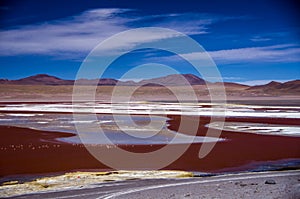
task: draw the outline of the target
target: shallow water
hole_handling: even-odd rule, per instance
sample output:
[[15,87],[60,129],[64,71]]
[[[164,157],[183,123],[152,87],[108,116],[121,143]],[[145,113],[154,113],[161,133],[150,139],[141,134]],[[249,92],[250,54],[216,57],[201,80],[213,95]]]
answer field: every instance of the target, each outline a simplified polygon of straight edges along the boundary
[[[194,103],[148,102],[116,103],[114,104],[96,102],[98,103],[87,102],[74,104],[68,103],[37,103],[3,104],[0,108],[0,125],[9,125],[49,131],[74,133],[78,135],[76,126],[84,126],[85,130],[81,135],[85,138],[80,140],[80,136],[68,138],[63,138],[64,141],[78,143],[82,142],[92,144],[108,144],[103,140],[97,138],[97,133],[104,133],[107,138],[114,144],[168,144],[176,136],[181,139],[176,139],[176,143],[185,143],[189,142],[200,143],[204,143],[204,136],[198,136],[194,137],[173,131],[167,129],[169,118],[157,115],[176,115],[203,116],[245,117],[284,118],[296,119],[300,118],[300,107],[296,106],[272,106],[229,104]],[[219,122],[212,122],[205,127],[233,132],[293,136],[300,136],[300,126],[294,125],[292,126],[288,125],[241,122],[225,122],[222,128],[223,124]],[[220,139],[207,137],[205,142],[213,142],[222,141],[225,139]]]
[[24,113],[20,114],[2,113],[0,117],[0,125],[12,126],[29,128],[39,130],[58,132],[64,132],[78,134],[75,124],[80,125],[84,125],[85,131],[78,136],[59,139],[68,142],[90,144],[109,144],[104,140],[99,138],[99,133],[104,133],[107,138],[114,144],[146,144],[144,145],[153,144],[169,144],[176,135],[177,137],[176,142],[173,141],[174,144],[190,143],[216,142],[221,141],[224,139],[210,138],[206,137],[204,141],[204,136],[190,136],[167,129],[167,117],[157,116],[152,116],[150,126],[148,123],[149,119],[148,116],[139,116],[137,115],[128,117],[123,115],[107,115],[97,114],[97,120],[74,120],[73,115],[71,114],[50,113],[38,114]]

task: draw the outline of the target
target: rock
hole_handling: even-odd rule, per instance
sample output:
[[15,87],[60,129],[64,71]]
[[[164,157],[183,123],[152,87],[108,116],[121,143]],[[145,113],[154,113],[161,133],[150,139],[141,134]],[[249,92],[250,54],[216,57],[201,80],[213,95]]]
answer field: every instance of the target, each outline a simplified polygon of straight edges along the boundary
[[242,187],[247,186],[247,184],[242,182],[235,182],[235,185],[240,185]]
[[267,180],[266,179],[265,184],[276,184],[276,182],[275,181],[271,179],[272,180]]

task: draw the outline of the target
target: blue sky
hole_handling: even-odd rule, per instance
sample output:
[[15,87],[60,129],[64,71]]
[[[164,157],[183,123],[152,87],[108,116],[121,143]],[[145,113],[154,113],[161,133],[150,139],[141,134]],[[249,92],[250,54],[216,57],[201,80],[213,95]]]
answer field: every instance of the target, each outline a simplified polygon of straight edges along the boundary
[[[194,1],[190,0],[180,1],[125,1],[107,0],[95,1],[91,0],[83,1],[32,1],[1,1],[0,12],[0,78],[15,79],[36,74],[45,73],[67,79],[74,79],[82,62],[91,50],[98,44],[114,34],[134,28],[147,27],[160,27],[173,29],[188,35],[201,44],[213,59],[222,75],[224,81],[239,82],[249,84],[258,84],[265,83],[271,80],[284,81],[295,79],[300,79],[300,34],[299,12],[295,1],[284,0],[274,1],[269,0],[265,1],[220,1]],[[105,74],[105,77],[118,78],[129,69],[137,65],[154,62],[168,65],[182,73],[196,73],[185,60],[176,59],[171,53],[149,49],[144,51],[133,52],[120,58],[112,64]],[[159,65],[149,65],[148,76],[131,77],[137,79],[151,77],[151,70],[159,71]],[[188,56],[197,56],[195,53]],[[151,39],[150,33],[147,39]],[[140,42],[144,41],[137,37]]]

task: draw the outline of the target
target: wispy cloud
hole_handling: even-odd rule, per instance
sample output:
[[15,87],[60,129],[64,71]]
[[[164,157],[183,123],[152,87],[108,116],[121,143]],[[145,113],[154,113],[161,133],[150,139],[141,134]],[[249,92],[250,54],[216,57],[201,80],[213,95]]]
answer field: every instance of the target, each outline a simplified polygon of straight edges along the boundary
[[203,34],[207,34],[208,32],[208,26],[221,20],[224,20],[224,17],[199,13],[184,13],[176,14],[178,13],[175,13],[171,14],[155,15],[139,18],[141,24],[145,26],[154,26],[174,29],[188,35]]
[[213,59],[222,63],[232,63],[255,62],[295,62],[300,61],[300,46],[295,44],[285,44],[283,45],[275,45],[259,47],[240,48],[236,49],[222,50],[209,52]]
[[[284,44],[280,45],[275,45],[259,47],[251,47],[232,49],[221,50],[204,52],[196,52],[179,55],[190,60],[202,60],[207,58],[207,52],[218,64],[225,64],[248,63],[262,63],[271,62],[275,63],[298,62],[300,61],[300,46],[296,44]],[[171,56],[159,58],[161,60],[175,62],[179,60],[179,56],[173,55],[175,56]],[[150,61],[155,61],[156,58],[150,58]]]
[[125,23],[129,21],[129,19],[119,17],[118,14],[128,11],[123,9],[98,9],[85,12],[80,15],[57,21],[52,21],[48,23],[18,27],[14,29],[2,31],[0,33],[0,43],[1,41],[0,51],[1,55],[33,54],[46,54],[50,55],[64,53],[88,52],[90,50],[98,43],[113,34],[117,33],[126,29]]
[[136,19],[144,26],[156,26],[160,27],[169,28],[179,31],[188,35],[194,35],[205,34],[210,33],[210,25],[212,25],[219,22],[223,22],[231,20],[249,20],[249,16],[225,16],[213,14],[203,13],[189,12],[187,13],[175,13],[158,15],[154,15],[139,17]]
[[[233,18],[227,17],[196,13],[189,13],[153,15],[144,16],[138,15],[136,10],[114,8],[116,9],[98,9],[86,11],[78,15],[62,19],[41,24],[36,24],[24,26],[20,26],[13,29],[5,30],[0,31],[0,55],[5,56],[25,54],[50,55],[57,57],[63,57],[68,59],[80,56],[83,57],[98,44],[102,41],[111,36],[122,31],[137,27],[146,26],[153,26],[171,28],[186,34],[206,34],[208,31],[208,26],[222,20],[230,20]],[[177,35],[167,35],[163,33],[151,33],[147,32],[144,34],[135,35],[131,38],[127,38],[126,41],[119,41],[110,45],[108,50],[114,50],[134,45],[139,42],[149,42],[176,36]]]
[[255,36],[250,39],[250,40],[254,42],[260,42],[269,41],[272,39],[270,38],[258,36]]

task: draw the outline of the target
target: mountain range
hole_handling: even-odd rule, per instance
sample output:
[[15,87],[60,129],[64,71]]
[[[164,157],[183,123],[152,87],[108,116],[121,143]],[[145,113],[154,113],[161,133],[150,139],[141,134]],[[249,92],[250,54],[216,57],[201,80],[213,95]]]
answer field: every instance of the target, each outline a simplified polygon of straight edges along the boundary
[[296,93],[300,93],[300,80],[292,80],[294,81],[290,81],[282,83],[274,81],[271,81],[270,83],[263,85],[259,85],[250,87],[246,90],[250,91],[254,91],[265,92],[270,93],[270,92],[274,93],[279,91],[282,92],[288,92],[292,91]]
[[[108,78],[98,79],[79,79],[80,84],[85,85],[91,85],[96,82],[100,86],[120,85],[121,86],[163,86],[161,85],[170,86],[198,85],[212,84],[217,85],[221,83],[213,83],[207,82],[203,79],[196,76],[192,74],[174,74],[156,78],[142,80],[138,82],[130,81],[121,81],[114,79]],[[300,80],[295,80],[282,83],[273,81],[267,84],[254,86],[249,86],[241,84],[230,82],[224,82],[225,87],[233,88],[239,90],[243,90],[251,92],[262,92],[270,93],[283,92],[287,92],[300,93]],[[0,84],[23,85],[61,85],[73,85],[75,81],[73,80],[67,80],[45,74],[40,74],[32,76],[23,78],[15,80],[0,79]]]
[[[190,74],[185,74],[181,75],[175,74],[174,75],[170,75],[162,77],[150,79],[143,80],[138,82],[130,81],[121,81],[114,79],[109,78],[95,79],[81,79],[77,80],[80,84],[85,85],[93,85],[96,81],[98,85],[115,85],[130,86],[135,85],[154,86],[165,85],[169,86],[188,85],[203,85],[207,83],[202,79],[194,75]],[[75,81],[73,80],[67,80],[45,74],[36,75],[16,80],[0,79],[0,84],[5,84],[26,85],[73,85]]]

